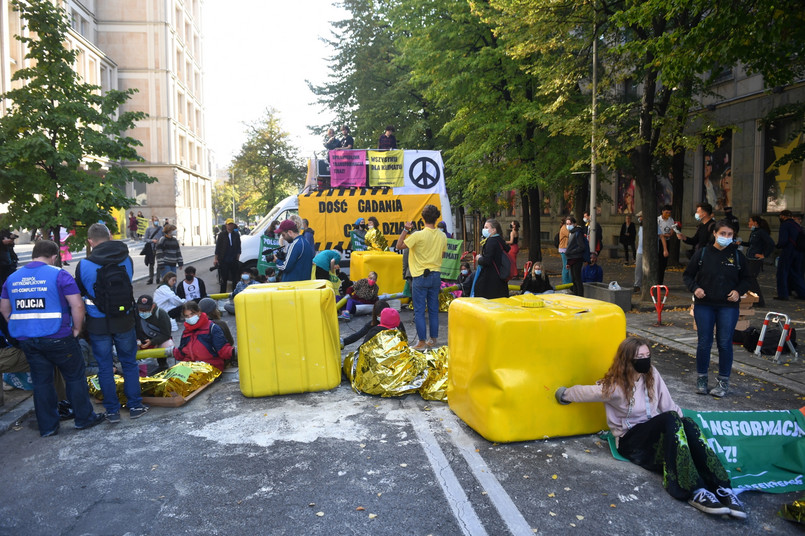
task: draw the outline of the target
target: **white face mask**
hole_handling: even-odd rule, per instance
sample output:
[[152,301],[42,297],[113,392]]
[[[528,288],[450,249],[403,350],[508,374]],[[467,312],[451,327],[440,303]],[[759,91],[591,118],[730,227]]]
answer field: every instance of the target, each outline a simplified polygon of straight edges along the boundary
[[482,235],[484,238],[488,238],[490,236],[490,232],[488,228],[483,228],[482,231]]
[[696,221],[701,221],[702,217],[697,213],[696,214],[695,212],[694,217]]
[[568,231],[572,231],[573,230],[575,226],[572,224],[567,224],[566,227]]
[[189,325],[195,325],[198,321],[200,316],[196,315],[195,316],[189,317],[185,319],[185,323],[187,323]]
[[587,217],[586,217],[582,219],[584,220],[583,221],[586,223],[590,221],[591,220]]

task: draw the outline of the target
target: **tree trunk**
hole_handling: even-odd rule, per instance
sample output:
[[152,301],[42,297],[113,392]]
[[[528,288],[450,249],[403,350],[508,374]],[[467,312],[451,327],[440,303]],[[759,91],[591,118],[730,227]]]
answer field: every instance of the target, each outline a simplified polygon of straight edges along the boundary
[[654,135],[653,124],[653,118],[656,90],[656,72],[648,72],[644,79],[644,90],[641,100],[639,124],[639,136],[642,143],[636,147],[632,154],[632,161],[634,166],[637,185],[640,193],[643,215],[643,282],[641,300],[650,300],[650,287],[655,284],[658,278],[657,195],[657,182],[652,171],[653,150],[652,143]]
[[533,262],[542,261],[541,246],[541,214],[543,190],[540,187],[530,188],[528,194],[528,198],[530,205],[531,218],[529,248],[529,261]]
[[520,189],[520,195],[522,211],[522,225],[520,228],[520,244],[530,244],[531,231],[530,226],[531,215],[530,213],[529,198],[528,191]]

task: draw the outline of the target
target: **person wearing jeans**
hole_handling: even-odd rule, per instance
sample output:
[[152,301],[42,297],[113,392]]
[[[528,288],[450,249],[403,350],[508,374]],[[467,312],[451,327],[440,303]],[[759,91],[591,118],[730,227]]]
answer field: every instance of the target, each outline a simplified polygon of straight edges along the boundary
[[[714,227],[714,243],[703,247],[694,254],[683,275],[684,282],[695,298],[694,313],[698,334],[697,355],[697,393],[721,397],[725,396],[729,389],[729,380],[733,359],[732,338],[739,315],[740,296],[749,290],[751,282],[747,260],[733,241],[734,229],[727,220],[720,220]],[[719,370],[716,387],[708,390],[708,374],[714,327],[716,331],[716,336],[719,358]]]
[[[423,229],[411,235],[414,225],[412,221],[406,222],[396,245],[396,250],[410,249],[409,266],[412,277],[412,292],[414,307],[415,324],[419,343],[412,348],[420,350],[437,345],[440,281],[440,270],[443,256],[447,246],[446,234],[436,228],[437,221],[441,214],[437,207],[429,204],[423,208],[422,215],[425,224]],[[427,336],[428,323],[430,327],[430,339]],[[427,305],[428,322],[425,318]]]

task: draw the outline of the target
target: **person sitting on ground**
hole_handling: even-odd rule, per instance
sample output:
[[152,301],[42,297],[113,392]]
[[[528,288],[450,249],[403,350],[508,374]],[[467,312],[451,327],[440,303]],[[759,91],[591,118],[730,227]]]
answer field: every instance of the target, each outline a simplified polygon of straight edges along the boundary
[[366,343],[379,333],[386,330],[391,330],[398,329],[400,322],[399,312],[392,308],[389,307],[382,310],[380,314],[380,320],[378,324],[370,328],[364,338],[363,343]]
[[[342,347],[353,343],[364,338],[371,328],[380,324],[380,316],[383,310],[389,308],[390,306],[388,302],[384,300],[379,300],[373,305],[372,318],[361,329],[341,339]],[[401,322],[397,328],[407,337],[407,334],[404,326]]]
[[254,268],[243,268],[241,275],[241,281],[238,282],[234,290],[229,296],[230,301],[224,305],[224,309],[230,314],[235,315],[235,311],[234,298],[241,292],[247,288],[247,287],[258,283],[257,276],[258,278],[258,271]]
[[184,329],[179,346],[173,349],[173,357],[178,361],[206,362],[222,371],[226,365],[226,361],[236,357],[236,350],[226,339],[223,330],[203,313],[195,302],[189,302],[184,305],[183,311],[185,319]]
[[651,364],[649,342],[637,337],[627,337],[619,346],[612,364],[602,380],[594,385],[577,385],[569,388],[561,387],[555,393],[560,405],[575,402],[603,402],[609,428],[616,440],[617,451],[632,462],[650,471],[663,473],[663,484],[667,492],[674,498],[687,501],[690,505],[703,512],[716,515],[727,514],[740,519],[747,518],[744,509],[733,490],[727,473],[719,459],[703,438],[701,431],[692,419],[684,416],[678,405],[673,401],[666,385],[659,373]]
[[[151,295],[143,294],[137,300],[138,315],[135,326],[139,349],[164,348],[172,348],[174,344],[171,333],[171,319],[168,313],[156,306]],[[151,373],[153,374],[160,372],[168,368],[167,358],[157,358],[158,368]],[[148,375],[148,364],[141,361],[139,363],[141,377]]]
[[266,282],[272,283],[277,281],[277,276],[276,271],[274,268],[270,267],[265,269],[265,274]]
[[582,268],[582,283],[593,282],[603,282],[603,270],[601,266],[597,264],[598,255],[594,252],[590,252],[590,262]]
[[342,316],[347,319],[351,318],[351,315],[355,315],[357,311],[357,305],[362,304],[373,304],[378,300],[379,288],[377,284],[377,280],[378,276],[376,272],[372,271],[366,277],[359,280],[354,283],[352,293],[349,297]]
[[466,297],[470,296],[473,281],[474,277],[474,273],[471,269],[469,262],[461,262],[460,267],[460,272],[457,280],[457,284],[461,292],[461,296]]
[[180,318],[182,313],[182,307],[187,300],[179,297],[175,292],[177,277],[174,272],[168,272],[162,278],[162,282],[157,288],[154,293],[153,300],[157,307],[167,312],[170,318],[175,320]]
[[547,275],[543,270],[541,262],[535,262],[526,275],[521,285],[521,290],[523,294],[532,294],[553,293],[553,288]]
[[234,346],[235,342],[228,324],[222,320],[221,314],[218,309],[216,301],[210,298],[203,298],[199,303],[200,310],[206,314],[207,314],[208,318],[222,329],[226,338],[228,343]]
[[176,294],[181,298],[183,298],[189,301],[194,301],[198,303],[201,299],[207,297],[206,285],[203,280],[196,276],[196,267],[189,265],[184,267],[185,279],[177,285]]

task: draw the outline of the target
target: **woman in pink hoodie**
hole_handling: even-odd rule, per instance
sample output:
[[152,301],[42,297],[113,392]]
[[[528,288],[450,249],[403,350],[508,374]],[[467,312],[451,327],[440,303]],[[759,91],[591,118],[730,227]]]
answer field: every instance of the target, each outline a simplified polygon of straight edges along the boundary
[[578,385],[568,388],[560,387],[555,395],[560,404],[575,402],[604,402],[609,429],[616,438],[617,450],[622,456],[648,470],[662,473],[665,488],[675,499],[686,500],[692,506],[708,514],[727,514],[740,519],[747,518],[743,506],[733,491],[727,473],[716,455],[707,444],[695,422],[682,414],[681,409],[673,400],[659,372],[652,366],[648,341],[635,337],[627,337],[619,346],[612,364],[602,380],[593,385]]

